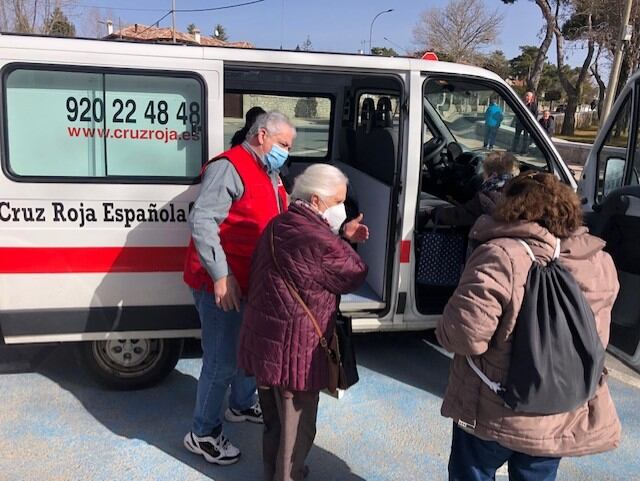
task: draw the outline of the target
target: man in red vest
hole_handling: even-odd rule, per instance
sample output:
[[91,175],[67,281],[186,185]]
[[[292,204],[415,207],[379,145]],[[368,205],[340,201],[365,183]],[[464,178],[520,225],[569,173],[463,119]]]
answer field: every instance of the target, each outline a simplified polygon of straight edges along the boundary
[[286,208],[287,198],[278,170],[284,165],[296,134],[295,129],[285,115],[278,112],[269,112],[259,116],[249,131],[245,142],[221,154],[204,165],[201,174],[201,190],[189,218],[192,235],[185,262],[184,280],[191,287],[202,326],[203,365],[198,383],[196,403],[191,431],[184,438],[185,447],[191,452],[202,455],[208,462],[223,465],[231,464],[239,460],[240,452],[222,433],[222,407],[227,390],[230,385],[229,407],[224,414],[226,421],[262,423],[262,412],[255,394],[256,389],[255,380],[236,368],[237,346],[242,316],[243,302],[248,290],[250,260],[262,232],[270,220]]

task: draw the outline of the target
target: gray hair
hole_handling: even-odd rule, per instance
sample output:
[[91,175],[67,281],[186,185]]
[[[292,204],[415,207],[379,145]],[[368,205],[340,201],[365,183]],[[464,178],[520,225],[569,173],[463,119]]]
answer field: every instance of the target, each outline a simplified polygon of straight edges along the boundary
[[321,163],[308,166],[303,172],[295,178],[293,190],[290,196],[291,201],[299,199],[309,202],[313,194],[317,195],[321,198],[325,199],[336,195],[339,187],[342,185],[348,185],[348,177],[340,170],[332,165]]
[[292,129],[295,138],[296,130],[295,128],[287,116],[277,111],[271,111],[262,114],[257,117],[254,123],[249,130],[247,134],[247,139],[254,137],[261,129],[265,129],[269,134],[273,135],[279,133],[283,125],[285,125]]

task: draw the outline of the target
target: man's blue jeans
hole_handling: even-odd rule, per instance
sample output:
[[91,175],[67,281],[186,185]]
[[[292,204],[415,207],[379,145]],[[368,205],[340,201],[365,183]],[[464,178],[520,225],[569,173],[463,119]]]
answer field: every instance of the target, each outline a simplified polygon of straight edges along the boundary
[[509,477],[510,481],[555,481],[561,458],[531,456],[508,449],[493,441],[484,441],[454,425],[452,446],[449,464],[449,481],[494,481],[497,469],[508,461]]
[[228,387],[232,385],[229,403],[230,408],[241,410],[251,407],[256,400],[256,383],[253,377],[246,376],[244,372],[237,368],[237,349],[242,318],[242,312],[232,311],[226,312],[216,306],[213,294],[206,291],[191,289],[199,315],[202,329],[202,368],[197,387],[197,395],[192,428],[193,433],[198,436],[205,436],[217,431],[222,424],[222,408]]

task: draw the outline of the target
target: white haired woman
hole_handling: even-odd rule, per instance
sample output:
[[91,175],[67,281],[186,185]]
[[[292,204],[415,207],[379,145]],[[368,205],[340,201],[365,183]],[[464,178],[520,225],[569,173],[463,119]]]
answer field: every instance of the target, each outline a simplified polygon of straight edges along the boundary
[[[328,358],[320,344],[319,331],[329,342],[334,332],[339,296],[357,289],[364,281],[368,268],[351,246],[338,235],[346,217],[344,205],[348,179],[338,168],[324,164],[314,164],[295,179],[289,210],[275,218],[267,228],[258,245],[252,263],[248,300],[240,333],[239,362],[241,367],[256,377],[264,419],[263,454],[265,481],[301,481],[306,475],[305,460],[315,437],[319,391],[329,386]],[[364,241],[368,236],[367,228],[359,223],[351,240]]]

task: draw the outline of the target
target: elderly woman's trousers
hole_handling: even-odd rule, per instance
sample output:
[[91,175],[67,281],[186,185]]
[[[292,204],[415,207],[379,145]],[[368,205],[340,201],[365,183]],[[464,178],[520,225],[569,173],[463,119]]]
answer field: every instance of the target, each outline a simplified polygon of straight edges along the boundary
[[316,433],[316,423],[319,398],[319,391],[290,391],[280,388],[259,388],[258,390],[264,421],[263,448],[264,481],[302,481],[306,475],[305,460],[312,446]]

